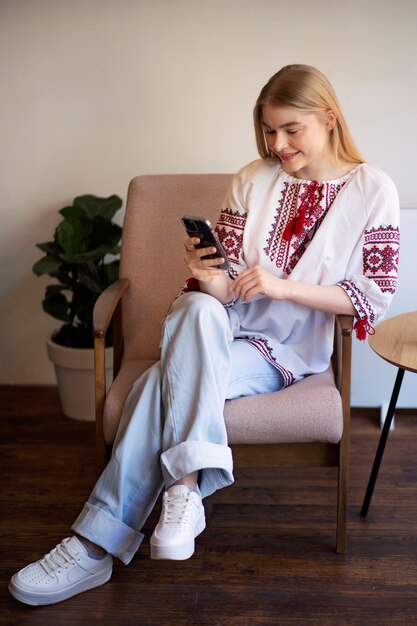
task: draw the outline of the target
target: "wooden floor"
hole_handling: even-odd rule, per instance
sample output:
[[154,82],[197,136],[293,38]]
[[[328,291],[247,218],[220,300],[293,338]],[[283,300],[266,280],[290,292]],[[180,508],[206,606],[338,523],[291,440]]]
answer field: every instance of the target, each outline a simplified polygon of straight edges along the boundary
[[199,624],[244,626],[261,625],[403,625],[417,624],[417,413],[403,411],[397,418],[396,430],[391,433],[368,520],[360,519],[359,512],[379,434],[377,412],[355,410],[352,422],[351,471],[347,555],[334,553],[335,527],[335,470],[236,470],[236,484],[205,500],[209,527],[198,539],[195,556],[186,562],[161,562],[149,560],[149,538],[158,515],[156,508],[145,528],[146,539],[128,568],[117,561],[110,583],[57,605],[35,608],[19,604],[6,591],[10,574],[51,549],[68,531],[95,479],[94,450],[94,425],[66,419],[61,415],[55,388],[2,388],[0,406],[0,445],[1,495],[0,624],[34,626],[58,625],[147,626]]

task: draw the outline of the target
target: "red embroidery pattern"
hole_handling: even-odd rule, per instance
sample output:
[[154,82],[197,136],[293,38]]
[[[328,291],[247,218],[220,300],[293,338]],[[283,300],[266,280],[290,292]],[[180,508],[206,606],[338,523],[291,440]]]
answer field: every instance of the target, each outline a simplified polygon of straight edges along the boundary
[[353,305],[357,312],[360,319],[369,320],[370,325],[376,320],[376,313],[363,291],[354,283],[345,279],[337,284],[345,290],[351,299]]
[[215,229],[224,248],[230,262],[239,262],[239,256],[243,243],[243,233],[246,222],[246,214],[242,214],[237,211],[233,211],[226,207],[221,213]]
[[336,197],[346,182],[338,183],[321,183],[313,182],[285,183],[281,195],[274,222],[270,231],[264,251],[271,260],[275,263],[276,267],[281,268],[289,275],[292,271],[304,253]]
[[363,256],[363,271],[365,276],[374,280],[382,292],[394,293],[396,288],[399,256],[400,233],[398,227],[395,227],[391,226],[381,226],[365,231],[364,235]]
[[263,338],[257,338],[248,336],[248,337],[237,338],[236,340],[243,340],[248,342],[256,348],[268,362],[269,362],[280,372],[283,377],[284,381],[284,388],[292,384],[294,380],[293,374],[288,370],[278,363],[273,355],[272,349],[269,345],[267,339]]
[[293,235],[301,235],[304,233],[304,229],[308,222],[311,222],[311,214],[314,213],[315,208],[320,202],[322,198],[323,184],[320,189],[318,181],[312,181],[309,185],[305,185],[306,190],[299,195],[300,203],[298,208],[298,212],[287,224],[283,233],[283,239],[290,242]]

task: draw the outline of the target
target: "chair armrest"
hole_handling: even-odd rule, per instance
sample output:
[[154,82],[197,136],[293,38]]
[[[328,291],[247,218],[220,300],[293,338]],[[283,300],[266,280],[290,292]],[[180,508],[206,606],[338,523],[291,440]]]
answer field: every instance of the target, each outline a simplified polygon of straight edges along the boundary
[[349,315],[337,315],[336,317],[337,323],[341,333],[344,335],[352,336],[353,324],[353,316]]
[[102,292],[95,304],[93,314],[93,321],[94,337],[104,337],[106,333],[116,308],[119,302],[129,285],[129,280],[125,278],[114,282]]
[[353,327],[353,316],[347,315],[336,315],[334,353],[332,359],[337,386],[341,394],[342,398],[346,397],[350,399],[351,356],[351,343]]
[[[129,284],[129,279],[119,279],[105,290],[99,297],[96,302],[93,313],[94,345],[95,393],[96,433],[96,453],[98,473],[103,470],[107,460],[107,449],[104,438],[103,418],[104,412],[104,406],[107,392],[106,385],[105,340],[106,332],[115,313],[119,315],[119,323],[120,321],[120,307],[121,299]],[[121,347],[116,345],[118,339],[115,332],[114,343],[114,371],[119,366],[121,359]],[[121,333],[121,329],[117,332]]]

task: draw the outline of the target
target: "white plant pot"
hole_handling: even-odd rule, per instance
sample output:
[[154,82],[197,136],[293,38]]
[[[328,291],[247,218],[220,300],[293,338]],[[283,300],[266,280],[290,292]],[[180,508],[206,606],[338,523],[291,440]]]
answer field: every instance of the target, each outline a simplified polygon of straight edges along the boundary
[[[86,349],[69,348],[58,344],[49,339],[46,343],[48,356],[54,365],[62,408],[65,415],[70,418],[86,421],[95,421],[95,388],[94,365],[94,349]],[[105,349],[106,367],[106,381],[108,389],[112,381],[113,363],[113,347]]]

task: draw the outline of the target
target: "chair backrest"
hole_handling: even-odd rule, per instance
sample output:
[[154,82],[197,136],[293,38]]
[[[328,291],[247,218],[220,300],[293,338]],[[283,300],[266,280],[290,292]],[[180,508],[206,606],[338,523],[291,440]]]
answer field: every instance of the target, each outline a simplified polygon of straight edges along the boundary
[[123,317],[124,359],[158,359],[161,324],[172,301],[179,292],[189,274],[183,259],[183,241],[186,235],[180,219],[183,214],[201,215],[216,223],[231,178],[230,174],[191,174],[171,175],[148,175],[135,177],[130,183],[123,229],[120,275],[130,280],[130,286],[123,298]]

